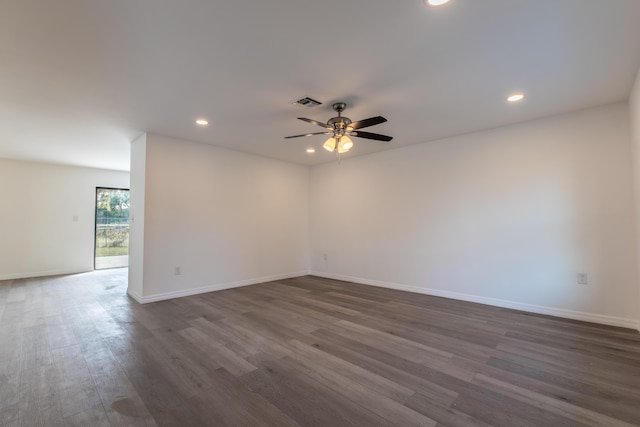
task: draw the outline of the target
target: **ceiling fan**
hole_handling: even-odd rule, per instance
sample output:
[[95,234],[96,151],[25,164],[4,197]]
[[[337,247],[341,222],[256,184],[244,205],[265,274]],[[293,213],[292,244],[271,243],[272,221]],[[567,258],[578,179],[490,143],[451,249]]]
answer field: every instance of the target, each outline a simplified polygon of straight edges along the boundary
[[332,135],[324,144],[323,148],[330,152],[337,150],[338,154],[347,153],[354,145],[350,137],[356,137],[385,142],[391,141],[393,137],[374,133],[360,131],[360,129],[383,123],[388,120],[381,116],[373,117],[358,121],[353,122],[348,118],[340,115],[346,108],[346,104],[341,102],[333,103],[333,108],[339,115],[328,120],[326,124],[318,121],[306,118],[297,118],[300,120],[328,129],[323,132],[308,133],[299,135],[287,136],[285,139],[304,137],[315,135]]

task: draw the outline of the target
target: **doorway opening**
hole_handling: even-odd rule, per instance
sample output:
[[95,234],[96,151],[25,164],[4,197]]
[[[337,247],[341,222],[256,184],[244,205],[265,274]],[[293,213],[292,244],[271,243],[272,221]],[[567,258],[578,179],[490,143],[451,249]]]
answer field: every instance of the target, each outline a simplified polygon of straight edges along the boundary
[[94,263],[94,269],[128,267],[129,243],[129,214],[130,202],[129,189],[96,187]]

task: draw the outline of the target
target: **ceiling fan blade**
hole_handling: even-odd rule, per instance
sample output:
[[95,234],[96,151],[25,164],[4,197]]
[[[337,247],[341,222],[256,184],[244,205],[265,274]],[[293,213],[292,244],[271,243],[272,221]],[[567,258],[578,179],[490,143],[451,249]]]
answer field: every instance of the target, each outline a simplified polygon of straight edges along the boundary
[[332,129],[333,128],[325,123],[319,122],[318,121],[306,118],[303,118],[299,117],[298,119],[306,122],[320,126],[328,129]]
[[351,123],[348,127],[354,129],[358,129],[367,127],[372,126],[383,123],[387,121],[388,120],[381,116],[377,116]]
[[309,133],[297,135],[283,137],[286,139],[294,138],[311,136],[314,135],[328,135],[332,133],[333,132],[318,132],[314,133]]
[[361,138],[370,139],[374,140],[388,142],[390,141],[394,138],[389,136],[374,133],[359,131],[354,131],[349,134],[353,136]]

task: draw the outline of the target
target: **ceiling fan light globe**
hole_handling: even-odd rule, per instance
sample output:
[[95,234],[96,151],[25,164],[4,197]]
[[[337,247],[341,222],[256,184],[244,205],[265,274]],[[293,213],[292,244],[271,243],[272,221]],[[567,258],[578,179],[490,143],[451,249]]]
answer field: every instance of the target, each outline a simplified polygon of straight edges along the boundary
[[335,138],[331,137],[332,138],[327,139],[323,146],[324,149],[330,152],[332,152],[334,151],[336,146],[336,142]]
[[352,140],[347,136],[342,136],[344,137],[341,137],[339,142],[338,145],[338,153],[342,154],[348,152],[353,146],[354,145]]

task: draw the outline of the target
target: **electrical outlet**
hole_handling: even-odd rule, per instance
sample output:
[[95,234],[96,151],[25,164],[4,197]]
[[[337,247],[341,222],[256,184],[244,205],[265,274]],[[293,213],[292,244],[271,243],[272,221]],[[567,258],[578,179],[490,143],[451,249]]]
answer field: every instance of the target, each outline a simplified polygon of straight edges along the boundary
[[328,260],[328,255],[329,254],[325,253],[323,255],[323,260],[326,261]]
[[78,222],[79,218],[78,215],[74,215],[73,218],[73,222]]
[[176,266],[174,270],[174,275],[181,275],[181,268],[180,266]]
[[588,285],[588,275],[585,273],[578,273],[577,276],[577,283],[581,285]]

